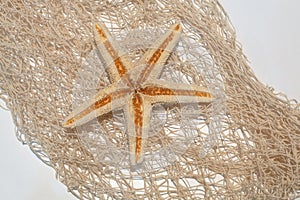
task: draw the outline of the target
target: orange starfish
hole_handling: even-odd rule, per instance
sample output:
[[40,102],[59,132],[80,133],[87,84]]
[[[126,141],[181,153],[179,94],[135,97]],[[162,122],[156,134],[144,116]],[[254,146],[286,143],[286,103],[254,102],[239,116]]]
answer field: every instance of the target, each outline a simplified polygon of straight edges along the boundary
[[126,118],[127,128],[127,132],[129,139],[130,163],[134,165],[142,162],[149,129],[150,116],[153,104],[158,103],[168,103],[172,102],[189,103],[212,102],[212,96],[207,88],[191,84],[185,84],[163,81],[158,78],[169,56],[179,41],[182,30],[180,23],[170,26],[168,31],[158,39],[153,48],[149,48],[136,64],[129,61],[125,54],[114,40],[103,23],[95,26],[96,42],[99,46],[102,55],[107,65],[107,69],[112,84],[101,90],[92,98],[76,109],[67,117],[63,123],[64,127],[73,128],[84,124],[98,116],[111,112],[114,109],[123,109]]

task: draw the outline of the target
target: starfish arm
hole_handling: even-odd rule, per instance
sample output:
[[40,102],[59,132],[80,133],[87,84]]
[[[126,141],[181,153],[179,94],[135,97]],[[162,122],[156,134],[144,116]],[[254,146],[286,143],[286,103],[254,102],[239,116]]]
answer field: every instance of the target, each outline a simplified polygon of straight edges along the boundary
[[139,78],[137,83],[140,84],[146,81],[149,77],[153,78],[157,78],[161,72],[164,64],[178,42],[181,34],[182,29],[180,24],[178,23],[179,24],[172,25],[168,31],[160,38],[157,41],[143,56],[139,61],[136,66],[144,64],[146,64],[146,65]]
[[130,160],[131,164],[134,165],[141,163],[143,160],[144,154],[144,150],[147,140],[149,128],[150,119],[151,105],[144,101],[142,95],[134,93],[132,97],[129,105],[126,111],[125,110],[127,117],[127,130],[129,138],[129,142]]
[[[63,126],[67,128],[74,128],[75,126],[79,126],[84,124],[99,116],[107,113],[111,111],[113,106],[114,110],[115,109],[124,106],[127,100],[129,92],[129,89],[116,89],[116,85],[111,85],[106,88],[100,91],[92,98],[91,98],[73,111],[63,122]],[[113,105],[112,104],[113,101]]]
[[146,99],[152,103],[167,102],[191,103],[208,103],[212,101],[213,97],[207,88],[193,84],[172,83],[161,80],[157,80],[156,79],[155,84],[144,84],[142,88],[138,91],[145,96]]
[[125,52],[122,51],[122,50],[119,46],[114,40],[109,32],[103,23],[100,23],[95,25],[95,38],[96,44],[97,44],[101,54],[107,66],[107,71],[109,74],[110,79],[111,83],[113,83],[118,81],[123,77],[125,76],[125,78],[127,85],[132,85],[131,81],[129,79],[126,75],[126,74],[132,67],[131,63],[128,59]]

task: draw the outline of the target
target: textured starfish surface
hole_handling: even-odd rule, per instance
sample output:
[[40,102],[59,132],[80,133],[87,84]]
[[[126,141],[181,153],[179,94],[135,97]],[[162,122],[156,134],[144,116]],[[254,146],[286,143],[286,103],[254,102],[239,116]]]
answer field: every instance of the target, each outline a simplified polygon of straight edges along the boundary
[[130,159],[131,164],[135,165],[143,161],[144,153],[149,130],[152,105],[159,103],[192,103],[211,102],[213,98],[207,88],[196,85],[170,82],[158,79],[161,72],[168,58],[178,43],[182,30],[181,25],[178,23],[170,27],[145,53],[136,63],[131,62],[126,55],[114,40],[104,24],[95,25],[95,39],[106,64],[111,84],[107,87],[101,90],[93,97],[74,110],[63,122],[63,126],[71,128],[82,125],[99,116],[117,109],[122,109],[125,115],[129,145]]

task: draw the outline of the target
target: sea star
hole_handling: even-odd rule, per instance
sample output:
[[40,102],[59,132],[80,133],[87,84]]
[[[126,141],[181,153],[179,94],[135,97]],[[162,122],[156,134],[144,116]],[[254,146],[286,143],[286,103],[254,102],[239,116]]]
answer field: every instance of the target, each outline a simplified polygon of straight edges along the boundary
[[114,109],[123,109],[126,119],[127,126],[126,126],[129,139],[129,143],[130,161],[132,165],[140,164],[143,160],[145,147],[148,135],[152,105],[158,103],[168,103],[172,102],[187,103],[192,103],[211,102],[213,98],[207,88],[192,84],[184,84],[165,81],[158,79],[161,72],[169,56],[179,41],[182,30],[182,26],[178,23],[173,25],[154,43],[153,47],[148,49],[142,57],[134,64],[127,58],[125,54],[114,40],[104,24],[95,24],[95,40],[107,65],[107,69],[111,83],[109,86],[99,91],[95,96],[73,111],[63,122],[63,126],[71,128],[82,125],[99,116],[110,112]]

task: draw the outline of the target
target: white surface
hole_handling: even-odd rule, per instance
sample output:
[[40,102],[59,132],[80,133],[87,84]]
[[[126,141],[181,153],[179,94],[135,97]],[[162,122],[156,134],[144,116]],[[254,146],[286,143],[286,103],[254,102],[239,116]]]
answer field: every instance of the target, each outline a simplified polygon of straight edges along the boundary
[[300,66],[299,62],[300,52],[300,14],[299,10],[300,0],[291,0],[287,1],[281,0],[250,0],[246,1],[236,0],[219,0],[228,14],[237,32],[238,41],[242,44],[244,52],[250,61],[252,69],[260,81],[269,86],[271,86],[278,91],[285,93],[290,98],[300,100]]
[[[246,1],[234,0],[221,0],[237,31],[238,39],[243,45],[244,51],[251,63],[252,68],[259,79],[264,83],[275,88],[278,91],[282,91],[290,97],[300,100],[300,79],[299,81],[300,70],[298,60],[300,53],[300,13],[298,9],[300,6],[300,0],[265,0],[261,1],[257,0]],[[67,193],[66,187],[56,180],[54,170],[50,168],[36,158],[29,148],[18,142],[14,134],[13,123],[9,112],[0,109],[1,132],[0,139],[0,158],[1,156],[0,185],[1,199],[6,200],[70,200],[75,199],[71,194]]]
[[72,200],[76,199],[71,194],[66,192],[67,191],[66,187],[55,179],[55,171],[43,163],[32,153],[28,147],[20,143],[15,136],[14,131],[14,127],[10,112],[0,109],[0,120],[1,124],[0,129],[0,156],[1,160],[0,175],[0,186],[1,200]]

